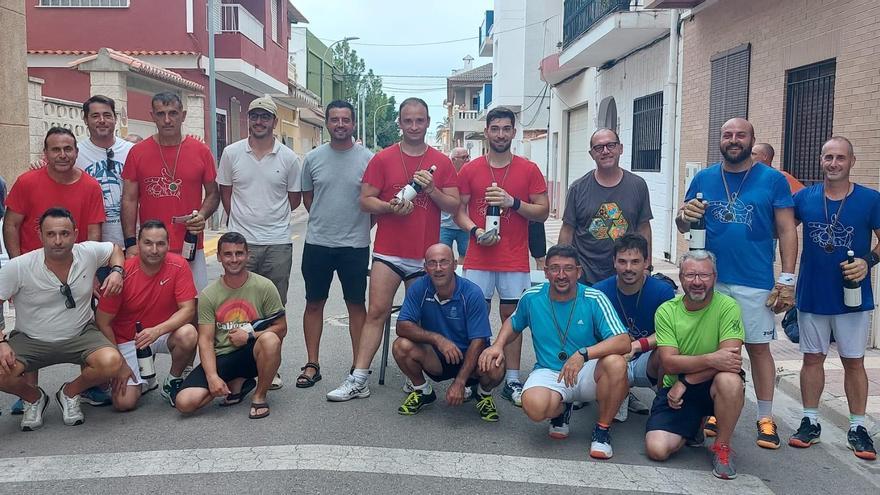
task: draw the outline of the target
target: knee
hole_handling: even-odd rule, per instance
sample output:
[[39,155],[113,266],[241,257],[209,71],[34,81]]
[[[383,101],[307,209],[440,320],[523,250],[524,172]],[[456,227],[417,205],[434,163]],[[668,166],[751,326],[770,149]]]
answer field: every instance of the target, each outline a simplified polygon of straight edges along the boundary
[[137,408],[137,398],[125,398],[115,399],[114,397],[113,404],[113,409],[118,412],[129,412]]
[[196,411],[199,406],[199,402],[197,395],[191,392],[187,392],[186,390],[181,390],[175,398],[175,408],[180,412],[184,414],[188,414]]
[[754,360],[760,358],[769,358],[773,356],[771,356],[769,344],[745,344],[746,349],[750,358]]
[[652,460],[660,462],[665,461],[670,457],[671,451],[661,442],[652,441],[650,438],[646,437],[646,441],[645,445],[647,457]]
[[278,335],[273,332],[262,332],[257,338],[255,345],[255,348],[263,351],[273,352],[280,351],[282,340]]
[[613,378],[622,378],[626,379],[627,375],[627,367],[628,365],[626,360],[622,355],[616,354],[613,354],[600,358],[597,365],[603,375],[606,375]]
[[415,347],[414,343],[410,340],[402,337],[398,337],[393,341],[392,348],[392,352],[396,359],[402,358],[408,356],[412,352]]
[[845,373],[861,373],[865,371],[864,362],[864,358],[845,358],[841,357],[841,362],[844,369]]
[[715,375],[713,382],[713,386],[717,393],[725,397],[738,397],[744,395],[744,382],[738,373],[720,372]]
[[547,409],[547,403],[535,394],[528,391],[523,393],[522,400],[522,408],[529,419],[535,422],[539,422],[548,418]]
[[814,353],[804,353],[803,356],[803,366],[806,367],[819,366],[823,366],[826,359],[826,355],[822,354]]
[[98,370],[103,375],[111,375],[116,373],[125,363],[121,355],[115,347],[104,347],[92,353],[87,359],[87,365],[91,366]]
[[180,346],[184,349],[189,350],[193,350],[196,348],[198,340],[198,334],[196,328],[191,324],[186,324],[174,332],[171,337],[176,345],[176,346]]
[[318,312],[322,311],[326,300],[322,300],[312,301],[307,300],[306,303],[305,310],[308,312]]

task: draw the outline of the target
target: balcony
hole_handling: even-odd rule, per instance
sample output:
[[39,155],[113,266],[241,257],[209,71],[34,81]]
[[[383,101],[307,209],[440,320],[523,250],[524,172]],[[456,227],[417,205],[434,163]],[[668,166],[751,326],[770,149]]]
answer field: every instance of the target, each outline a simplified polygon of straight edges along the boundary
[[630,11],[631,0],[567,0],[564,4],[563,39],[563,47],[566,48],[606,16],[615,12]]
[[241,5],[237,4],[221,4],[220,32],[225,33],[239,33],[261,48],[264,48],[264,25],[245,8]]
[[671,9],[675,8],[682,9],[688,9],[693,8],[704,2],[706,0],[645,0],[645,9]]
[[453,111],[452,128],[452,132],[457,133],[463,132],[466,134],[482,132],[485,127],[485,122],[480,120],[480,110],[464,110],[454,109]]
[[491,57],[493,54],[493,48],[492,29],[494,22],[494,10],[487,10],[485,13],[485,18],[479,29],[479,56],[484,57]]

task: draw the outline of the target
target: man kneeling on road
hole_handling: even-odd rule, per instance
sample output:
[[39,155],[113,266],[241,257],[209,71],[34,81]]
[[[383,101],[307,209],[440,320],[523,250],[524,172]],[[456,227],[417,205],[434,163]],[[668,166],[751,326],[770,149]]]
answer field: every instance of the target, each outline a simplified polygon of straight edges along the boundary
[[[125,261],[125,284],[121,295],[101,298],[96,313],[96,325],[106,334],[113,334],[118,348],[132,371],[126,385],[117,384],[112,397],[114,408],[120,411],[130,411],[136,407],[145,381],[139,374],[137,350],[149,347],[153,352],[171,354],[171,368],[159,393],[174,407],[174,400],[183,380],[184,369],[193,363],[197,342],[197,331],[190,322],[195,314],[197,293],[189,265],[180,255],[169,253],[168,232],[164,223],[158,220],[150,220],[141,225],[138,235],[138,255]],[[137,323],[141,324],[142,331],[136,332]]]
[[[230,406],[241,402],[246,394],[255,389],[249,415],[251,419],[266,418],[270,412],[266,394],[280,365],[282,341],[287,332],[287,324],[278,290],[270,280],[247,270],[248,246],[244,237],[236,232],[227,232],[218,239],[218,258],[225,272],[220,279],[210,284],[199,294],[198,303],[199,335],[198,344],[201,363],[184,381],[175,401],[176,408],[183,413],[191,413],[211,403],[215,397],[226,397],[221,406]],[[268,323],[264,330],[262,323]]]
[[438,382],[454,379],[446,394],[446,401],[451,406],[458,406],[472,397],[474,385],[478,383],[476,408],[484,421],[495,422],[499,419],[492,395],[492,389],[501,382],[505,370],[503,366],[493,367],[483,372],[477,369],[477,362],[491,336],[488,312],[481,289],[474,283],[455,274],[456,263],[451,248],[444,244],[435,244],[426,250],[424,266],[427,273],[409,287],[397,321],[397,338],[393,345],[393,353],[398,366],[411,381],[414,389],[397,411],[403,415],[413,415],[436,400],[436,395],[423,374]]
[[654,402],[646,427],[646,451],[649,458],[661,462],[680,449],[688,441],[702,441],[702,419],[713,414],[717,422],[717,435],[710,450],[714,453],[713,473],[717,478],[732,479],[736,477],[730,441],[744,402],[744,374],[741,368],[742,363],[741,348],[745,337],[740,308],[734,299],[714,290],[717,273],[714,254],[700,250],[683,254],[679,265],[680,281],[685,294],[665,303],[658,308],[655,321],[657,348],[662,368],[666,373],[662,386]]
[[117,294],[122,290],[124,254],[113,243],[88,241],[74,244],[78,232],[70,211],[63,208],[48,208],[39,219],[39,232],[43,247],[14,258],[0,271],[0,303],[14,298],[16,310],[15,328],[8,338],[0,337],[0,391],[19,396],[24,402],[24,411],[20,426],[23,431],[35,430],[43,425],[43,414],[50,400],[42,389],[26,382],[22,373],[62,363],[72,363],[82,367],[82,373],[75,379],[63,385],[54,396],[61,407],[64,424],[71,426],[82,424],[85,420],[80,407],[80,393],[90,387],[106,383],[123,373],[122,380],[127,376],[123,358],[111,342],[112,334],[106,336],[94,325],[91,304],[96,269],[109,263],[113,268],[100,289],[104,295]]
[[535,422],[551,419],[550,437],[560,439],[567,438],[573,401],[597,401],[599,406],[598,420],[593,432],[590,456],[599,459],[612,458],[610,426],[619,406],[628,393],[627,363],[623,356],[631,350],[630,338],[604,293],[577,283],[581,273],[576,249],[569,245],[556,245],[549,249],[546,257],[545,274],[549,282],[529,289],[523,294],[513,315],[505,321],[495,343],[482,353],[479,364],[483,373],[503,365],[504,346],[529,326],[537,361],[524,386],[522,409]]

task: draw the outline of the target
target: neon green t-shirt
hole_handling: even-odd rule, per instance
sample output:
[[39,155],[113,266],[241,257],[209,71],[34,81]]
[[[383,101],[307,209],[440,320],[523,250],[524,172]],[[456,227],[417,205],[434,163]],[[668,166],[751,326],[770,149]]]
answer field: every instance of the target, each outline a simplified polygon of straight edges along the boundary
[[[655,314],[655,325],[657,346],[676,347],[681,355],[695,356],[708,354],[718,350],[721,341],[733,339],[745,340],[740,307],[733,298],[716,291],[709,305],[698,311],[687,311],[683,301],[683,295],[679,295],[661,305]],[[663,387],[671,387],[677,380],[677,375],[664,375]]]

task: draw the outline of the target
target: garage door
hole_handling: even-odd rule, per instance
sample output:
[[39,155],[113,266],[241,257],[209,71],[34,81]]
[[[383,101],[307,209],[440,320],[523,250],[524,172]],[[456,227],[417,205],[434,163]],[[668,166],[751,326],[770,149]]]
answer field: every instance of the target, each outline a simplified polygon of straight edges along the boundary
[[565,185],[565,189],[574,181],[582,176],[591,169],[594,168],[594,163],[588,153],[589,139],[589,124],[588,119],[589,109],[589,105],[585,105],[568,112],[567,141],[567,179]]

